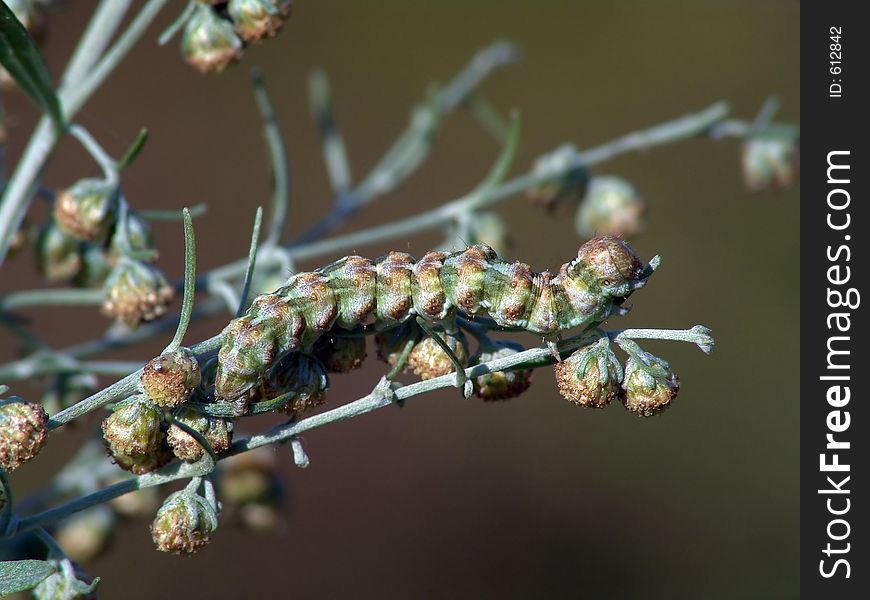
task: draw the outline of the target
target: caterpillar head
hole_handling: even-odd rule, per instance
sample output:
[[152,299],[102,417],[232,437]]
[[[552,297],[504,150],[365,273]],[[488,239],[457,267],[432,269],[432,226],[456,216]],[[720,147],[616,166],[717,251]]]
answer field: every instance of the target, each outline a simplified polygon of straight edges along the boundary
[[594,281],[602,291],[615,299],[618,303],[626,298],[635,290],[643,286],[658,264],[657,256],[646,266],[632,248],[621,239],[611,236],[600,236],[592,239],[581,246],[576,260],[570,265],[569,270]]

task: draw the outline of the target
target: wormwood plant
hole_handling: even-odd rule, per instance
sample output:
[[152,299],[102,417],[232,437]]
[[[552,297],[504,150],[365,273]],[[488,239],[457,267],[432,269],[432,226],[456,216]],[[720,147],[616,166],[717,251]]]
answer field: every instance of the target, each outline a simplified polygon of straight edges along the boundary
[[[166,0],[147,0],[119,33],[131,1],[103,0],[97,7],[55,89],[32,36],[45,8],[34,1],[0,3],[0,57],[7,77],[45,111],[4,188],[0,213],[0,261],[25,244],[35,244],[40,272],[58,287],[13,292],[0,299],[0,323],[20,342],[21,358],[0,366],[0,485],[1,593],[32,589],[38,598],[77,598],[92,594],[97,584],[73,560],[86,560],[98,550],[118,516],[150,514],[152,540],[160,551],[191,554],[207,544],[217,528],[223,506],[235,506],[249,526],[266,526],[274,518],[275,456],[256,452],[265,446],[288,443],[298,467],[309,465],[299,434],[449,387],[487,401],[512,399],[529,389],[533,371],[552,364],[561,395],[582,407],[602,408],[616,400],[640,417],[660,414],[676,398],[680,382],[668,362],[643,350],[637,340],[660,339],[689,342],[710,353],[714,341],[703,325],[681,330],[604,328],[610,318],[628,312],[623,302],[651,279],[661,259],[642,260],[623,238],[641,233],[646,224],[644,199],[627,180],[593,173],[592,168],[622,154],[699,136],[742,139],[744,175],[750,188],[788,186],[796,175],[797,128],[772,122],[777,103],[769,100],[752,122],[731,119],[725,102],[582,151],[567,144],[541,157],[526,174],[507,179],[519,138],[519,117],[503,118],[477,90],[487,76],[516,57],[515,47],[501,41],[483,49],[457,75],[413,110],[409,125],[365,178],[353,179],[324,73],[316,70],[309,79],[311,109],[323,136],[323,156],[335,200],[327,215],[290,243],[282,242],[290,201],[286,152],[263,81],[254,77],[254,91],[272,164],[274,188],[267,224],[256,208],[248,257],[197,273],[193,218],[205,207],[189,207],[177,212],[139,210],[123,193],[123,175],[143,149],[148,135],[143,129],[123,157],[111,157],[88,131],[73,121],[75,114],[144,34]],[[470,193],[414,216],[343,236],[331,231],[406,181],[427,157],[441,122],[459,108],[470,110],[503,147],[490,170]],[[228,2],[189,2],[159,43],[180,34],[183,58],[203,72],[218,71],[241,59],[244,47],[277,34],[290,15],[290,3],[277,0],[232,0]],[[505,226],[491,208],[521,194],[550,210],[575,210],[578,233],[587,240],[577,254],[552,273],[500,257],[508,250]],[[107,411],[99,432],[33,498],[15,499],[8,474],[34,458],[63,426],[97,409]],[[97,306],[112,322],[103,336],[62,349],[36,337],[16,315],[16,309],[50,305]],[[102,177],[80,180],[55,193],[41,177],[56,145],[67,135],[76,139],[102,169]],[[389,367],[368,395],[313,415],[308,413],[328,400],[329,373],[345,373],[362,365],[370,347]],[[160,271],[149,223],[157,219],[181,219],[185,238],[185,280],[172,285]],[[340,254],[376,241],[393,240],[398,244],[427,229],[444,231],[444,244],[418,259],[397,251],[374,259]],[[158,357],[134,362],[111,359],[111,352],[173,331],[175,336]],[[287,421],[255,435],[233,440],[234,425],[264,411],[286,414]],[[196,343],[184,342],[189,321],[229,312],[229,323],[212,337]],[[45,383],[45,396],[34,402],[12,395],[11,384],[39,379]],[[33,197],[43,196],[53,205],[50,219],[36,228],[26,218]],[[157,509],[152,505],[158,487],[179,480],[188,482]],[[510,338],[519,330],[539,335],[543,344],[526,350]],[[317,259],[326,266],[299,273],[296,263]],[[97,376],[121,377],[109,387],[96,389]],[[404,370],[421,380],[405,384],[396,381]],[[179,312],[171,309],[176,291],[184,291]]]

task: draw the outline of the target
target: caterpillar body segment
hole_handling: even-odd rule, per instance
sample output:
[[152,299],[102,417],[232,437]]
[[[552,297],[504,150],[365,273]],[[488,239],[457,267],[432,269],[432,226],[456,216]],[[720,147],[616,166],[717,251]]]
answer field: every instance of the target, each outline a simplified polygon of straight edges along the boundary
[[237,399],[251,389],[281,354],[294,350],[308,350],[320,336],[334,327],[353,329],[360,326],[391,329],[416,314],[430,322],[448,321],[457,310],[469,315],[486,312],[500,326],[524,329],[554,341],[562,331],[601,322],[620,310],[621,303],[635,290],[645,285],[657,262],[645,266],[630,247],[618,238],[606,236],[592,239],[581,247],[576,259],[563,265],[558,273],[534,272],[526,263],[502,261],[490,247],[478,244],[456,253],[429,252],[416,262],[409,254],[394,252],[374,260],[351,255],[312,272],[296,274],[274,293],[258,296],[246,314],[228,324],[218,358],[215,391],[217,398]]

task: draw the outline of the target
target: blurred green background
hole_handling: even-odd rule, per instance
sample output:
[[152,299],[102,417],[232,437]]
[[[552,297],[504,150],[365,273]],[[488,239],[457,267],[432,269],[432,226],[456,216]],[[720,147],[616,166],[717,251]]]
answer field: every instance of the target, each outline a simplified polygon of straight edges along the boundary
[[[738,142],[697,139],[614,160],[595,171],[629,177],[649,200],[652,226],[632,244],[644,258],[661,253],[664,262],[649,286],[632,298],[635,308],[618,326],[681,327],[702,323],[712,327],[718,346],[709,358],[689,344],[648,342],[645,348],[669,360],[684,384],[675,406],[660,418],[639,419],[614,405],[603,411],[581,410],[558,396],[550,369],[539,370],[529,393],[508,403],[485,404],[448,391],[312,432],[303,438],[313,465],[304,472],[293,467],[289,448],[278,449],[288,480],[290,499],[283,530],[260,536],[224,525],[208,548],[190,560],[153,551],[146,522],[125,523],[116,534],[111,549],[87,568],[103,578],[101,597],[133,599],[180,593],[194,598],[487,597],[692,598],[792,598],[798,595],[798,213],[799,191],[751,194],[741,185]],[[406,124],[409,113],[432,81],[446,82],[480,47],[501,38],[522,47],[523,61],[494,75],[481,89],[503,112],[516,106],[523,114],[523,143],[512,173],[523,173],[537,156],[568,140],[583,148],[727,99],[740,118],[752,118],[770,93],[783,99],[782,120],[799,121],[799,2],[297,2],[292,19],[279,37],[249,51],[241,65],[220,76],[202,76],[181,62],[176,42],[160,49],[155,38],[180,8],[172,6],[77,119],[118,156],[144,125],[152,132],[148,147],[123,180],[127,197],[136,208],[167,208],[207,201],[210,212],[196,221],[200,270],[205,270],[245,255],[255,206],[267,203],[271,182],[249,79],[252,66],[263,68],[294,167],[290,234],[302,231],[331,206],[317,130],[307,107],[306,75],[316,65],[328,70],[336,108],[357,178],[365,174]],[[430,158],[408,185],[373,205],[344,228],[348,231],[406,216],[464,194],[480,180],[499,150],[469,114],[459,111],[442,128]],[[579,241],[567,213],[555,218],[515,197],[497,206],[514,233],[513,257],[553,270],[575,254]],[[27,311],[37,329],[58,347],[100,334],[106,322],[91,309]],[[75,1],[52,15],[45,53],[57,74],[95,3]],[[14,473],[17,490],[35,489],[101,418],[92,414],[85,427],[59,434],[33,467]],[[59,188],[98,170],[73,142],[65,142],[45,176],[46,185]],[[385,369],[372,358],[363,371],[333,378],[330,407],[366,394]],[[33,108],[17,93],[7,96],[9,156],[18,157],[35,119]],[[158,225],[162,269],[174,277],[181,275],[181,225]],[[28,251],[0,272],[0,293],[37,285]],[[439,233],[356,249],[371,257],[394,248],[420,255],[442,239]],[[164,347],[166,339],[112,356],[143,360]],[[203,339],[223,326],[224,318],[194,326],[188,339]],[[4,337],[1,360],[15,357],[13,340]]]

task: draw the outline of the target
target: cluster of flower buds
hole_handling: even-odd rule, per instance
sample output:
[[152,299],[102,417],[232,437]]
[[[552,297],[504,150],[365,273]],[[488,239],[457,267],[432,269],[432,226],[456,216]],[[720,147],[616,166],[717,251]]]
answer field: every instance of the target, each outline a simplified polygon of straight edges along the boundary
[[326,392],[329,387],[329,379],[323,363],[316,357],[302,352],[291,352],[280,359],[250,392],[247,397],[248,402],[252,403],[275,400],[282,396],[288,395],[286,402],[275,409],[291,416],[297,416],[323,404],[326,400]]
[[48,436],[48,416],[42,406],[27,402],[14,396],[9,398],[0,400],[0,465],[6,472],[10,472],[34,458],[41,450],[45,444]]
[[288,0],[233,0],[227,1],[198,0],[195,8],[185,25],[182,40],[182,52],[186,61],[202,72],[219,72],[241,58],[245,44],[259,41],[276,35],[290,15],[292,2]]
[[750,136],[744,141],[742,156],[742,167],[745,184],[752,192],[767,189],[784,189],[789,187],[796,181],[799,171],[799,141],[797,132],[787,128],[759,132]]
[[238,518],[242,525],[248,529],[257,532],[273,531],[281,519],[281,507],[285,498],[285,486],[278,472],[277,454],[273,448],[262,447],[254,450],[230,457],[220,462],[219,481],[222,500]]
[[[379,333],[375,337],[378,358],[392,366],[397,365],[403,352],[408,343],[414,344],[402,369],[406,372],[412,372],[424,380],[446,375],[455,371],[455,367],[451,358],[438,342],[426,334],[414,323],[410,321],[401,327]],[[464,366],[468,366],[468,345],[464,335],[459,331],[455,333],[435,332],[439,337],[451,350],[458,361]]]
[[[533,372],[531,369],[518,369],[509,371],[497,371],[478,376],[474,381],[474,390],[477,396],[486,401],[492,401],[507,400],[518,396],[525,392],[530,386]],[[507,357],[522,351],[522,346],[507,342],[497,342],[491,347],[482,350],[477,357],[476,363],[481,364]]]
[[679,380],[664,360],[645,352],[632,342],[623,342],[622,346],[630,353],[625,369],[612,350],[608,337],[602,337],[596,342],[578,349],[566,360],[556,364],[554,369],[559,390],[563,397],[572,402],[585,407],[603,408],[619,397],[627,410],[646,417],[662,412],[678,394]]
[[533,176],[547,178],[546,182],[530,188],[527,192],[528,200],[552,210],[563,204],[576,208],[575,225],[579,235],[588,238],[598,235],[611,235],[621,237],[630,237],[642,232],[646,226],[646,204],[633,185],[621,178],[613,176],[599,176],[591,177],[585,167],[577,166],[579,152],[572,144],[566,144],[539,158],[532,167]]
[[209,543],[211,534],[216,530],[218,524],[216,507],[212,506],[207,499],[186,489],[174,493],[167,497],[157,514],[151,526],[152,538],[158,550],[175,554],[193,554]]
[[175,290],[169,284],[161,271],[147,262],[123,256],[118,261],[109,273],[103,285],[104,298],[102,312],[121,321],[131,327],[135,327],[141,323],[156,319],[166,313],[168,307],[175,295]]
[[173,423],[169,428],[167,436],[168,442],[175,456],[188,462],[195,462],[202,459],[206,451],[198,441],[189,433],[183,429],[181,425],[200,434],[209,445],[212,451],[216,454],[224,453],[229,448],[232,441],[233,429],[232,421],[221,417],[203,414],[186,407],[179,407],[173,416]]

